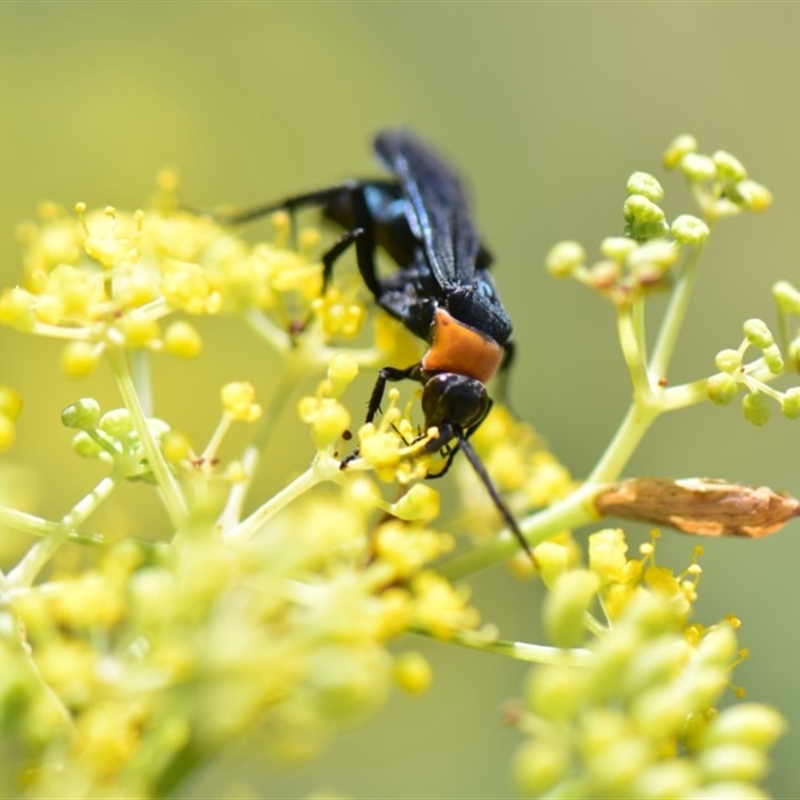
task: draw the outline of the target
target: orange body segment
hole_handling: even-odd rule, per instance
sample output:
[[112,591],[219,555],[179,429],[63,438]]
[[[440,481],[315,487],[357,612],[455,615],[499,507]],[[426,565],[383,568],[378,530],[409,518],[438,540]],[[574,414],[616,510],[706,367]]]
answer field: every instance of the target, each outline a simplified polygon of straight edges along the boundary
[[485,383],[495,374],[502,361],[504,349],[493,340],[483,335],[453,318],[451,314],[442,308],[437,308],[435,312],[433,342],[421,362],[423,369],[429,372],[451,372],[471,377]]

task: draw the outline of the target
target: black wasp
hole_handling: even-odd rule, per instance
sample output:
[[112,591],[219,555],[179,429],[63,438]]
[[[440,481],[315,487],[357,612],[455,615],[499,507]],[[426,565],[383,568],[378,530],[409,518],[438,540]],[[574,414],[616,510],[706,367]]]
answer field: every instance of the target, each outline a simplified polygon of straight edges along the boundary
[[[369,400],[366,422],[372,422],[380,407],[387,381],[414,380],[424,385],[422,401],[426,429],[436,426],[439,435],[426,444],[426,453],[441,452],[446,461],[442,470],[429,478],[444,476],[458,450],[463,450],[513,534],[532,558],[531,550],[469,441],[493,405],[484,384],[497,373],[505,373],[513,357],[512,326],[489,271],[492,259],[477,233],[463,187],[452,169],[409,132],[401,129],[381,131],[374,140],[375,153],[394,178],[352,180],[228,216],[225,221],[236,225],[280,209],[292,212],[306,206],[319,206],[324,216],[343,227],[346,231],[323,256],[323,286],[329,283],[336,260],[352,243],[361,277],[379,305],[430,346],[420,362],[404,369],[388,366],[381,369]],[[376,264],[376,246],[382,247],[400,268],[385,277],[379,276]]]

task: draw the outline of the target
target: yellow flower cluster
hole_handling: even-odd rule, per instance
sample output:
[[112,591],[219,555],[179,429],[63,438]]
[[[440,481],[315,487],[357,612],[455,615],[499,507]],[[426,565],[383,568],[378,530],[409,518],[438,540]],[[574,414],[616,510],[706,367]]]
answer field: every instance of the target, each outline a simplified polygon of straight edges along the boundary
[[[300,250],[289,247],[286,215],[277,215],[276,226],[281,243],[249,244],[226,231],[211,217],[180,210],[174,201],[175,176],[161,177],[159,203],[152,209],[130,213],[111,208],[89,211],[83,203],[77,205],[74,217],[53,204],[42,204],[37,222],[20,226],[19,237],[23,249],[24,277],[20,284],[0,294],[0,322],[19,330],[67,340],[61,359],[62,370],[75,379],[92,373],[108,345],[162,351],[181,358],[194,358],[202,349],[202,340],[195,326],[186,319],[171,319],[177,314],[192,316],[240,313],[249,310],[268,312],[278,325],[277,331],[289,331],[293,325],[305,326],[312,317],[318,318],[322,339],[357,336],[365,318],[365,308],[356,290],[361,286],[354,278],[346,290],[337,285],[321,298],[321,266],[317,255],[319,234],[313,230],[300,231]],[[290,347],[290,337],[276,333],[271,343]]]
[[[422,527],[392,521],[379,527],[372,546],[367,535],[370,510],[323,492],[295,503],[248,545],[224,549],[208,529],[168,549],[127,542],[109,550],[94,567],[77,574],[57,574],[45,584],[15,594],[12,609],[26,633],[27,648],[13,649],[4,638],[0,659],[5,677],[0,686],[0,707],[26,708],[25,725],[16,731],[19,746],[51,753],[23,776],[27,791],[38,796],[85,796],[88,788],[116,796],[150,796],[173,777],[165,773],[171,763],[200,760],[237,736],[259,732],[267,749],[284,762],[314,758],[335,731],[375,712],[394,683],[413,694],[424,691],[431,681],[430,668],[418,652],[390,656],[384,645],[414,624],[426,625],[442,637],[479,621],[465,594],[423,566],[449,547],[449,539]],[[5,774],[9,786],[23,777]]]
[[[689,622],[701,569],[695,562],[679,575],[655,563],[655,544],[644,546],[642,559],[628,559],[625,538],[620,530],[605,530],[590,536],[588,568],[565,569],[553,577],[543,610],[544,624],[554,642],[562,647],[586,646],[579,666],[542,666],[532,673],[518,727],[529,737],[516,753],[515,772],[520,787],[529,795],[605,798],[765,797],[758,786],[769,766],[767,751],[782,732],[785,722],[775,710],[751,702],[718,712],[715,705],[730,683],[730,673],[742,656],[737,651],[736,620],[729,619],[708,628]],[[604,623],[592,614],[597,607],[606,615]]]

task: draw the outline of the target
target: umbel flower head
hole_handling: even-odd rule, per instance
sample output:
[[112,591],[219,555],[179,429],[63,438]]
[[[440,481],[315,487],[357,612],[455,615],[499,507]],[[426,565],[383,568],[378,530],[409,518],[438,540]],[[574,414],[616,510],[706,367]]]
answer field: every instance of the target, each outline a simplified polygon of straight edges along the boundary
[[286,214],[274,216],[275,241],[251,245],[221,227],[212,217],[179,210],[175,197],[176,177],[166,170],[159,178],[159,194],[155,208],[129,213],[111,207],[90,211],[80,202],[72,216],[54,204],[42,204],[37,222],[20,226],[19,237],[23,249],[24,277],[19,285],[0,294],[0,321],[21,331],[67,340],[61,362],[63,370],[72,377],[81,378],[94,370],[108,345],[168,353],[185,359],[198,356],[203,345],[191,317],[259,311],[267,314],[278,326],[270,331],[273,344],[286,347],[292,344],[286,332],[294,320],[313,318],[321,323],[313,328],[317,340],[357,337],[365,319],[364,304],[357,298],[356,281],[338,284],[321,298],[321,266],[314,254],[319,235],[313,228],[299,232],[299,248],[290,247]]
[[[43,205],[38,222],[21,228],[25,272],[19,285],[0,294],[0,321],[19,331],[63,340],[61,369],[76,379],[103,365],[110,369],[120,395],[119,407],[104,409],[91,397],[73,403],[61,414],[76,451],[106,473],[59,520],[42,519],[0,503],[0,520],[35,541],[0,577],[0,790],[8,796],[173,797],[220,752],[245,740],[285,766],[319,756],[334,735],[373,716],[394,686],[420,695],[433,679],[428,661],[399,638],[408,633],[548,664],[531,681],[519,725],[528,738],[515,763],[519,784],[530,794],[582,797],[758,796],[756,785],[766,770],[765,752],[783,726],[775,712],[753,704],[715,711],[738,655],[733,619],[705,629],[689,621],[700,573],[695,563],[678,576],[656,564],[653,548],[629,560],[621,531],[607,531],[592,537],[586,569],[568,529],[594,515],[587,497],[533,431],[496,403],[470,441],[515,517],[544,508],[529,527],[537,573],[551,591],[542,613],[552,645],[504,643],[471,602],[469,585],[453,582],[471,556],[514,543],[497,536],[497,506],[457,458],[453,470],[469,512],[440,515],[439,493],[424,479],[448,464],[453,450],[428,451],[438,432],[420,425],[419,392],[406,384],[388,391],[375,422],[350,430],[363,415],[363,396],[349,391],[360,367],[418,363],[421,342],[380,310],[369,329],[369,294],[355,269],[338,268],[322,294],[321,238],[317,229],[297,229],[286,213],[272,216],[273,238],[252,245],[208,216],[183,211],[175,198],[175,175],[163,173],[155,208],[134,213],[77,206],[75,215]],[[146,370],[152,353],[199,358],[204,348],[195,320],[222,314],[243,320],[280,356],[282,371],[263,394],[254,388],[265,366],[256,358],[252,375],[221,378],[208,399],[219,408],[219,420],[206,445],[197,448],[176,420],[154,417]],[[653,287],[667,285],[679,249],[699,249],[708,229],[698,218],[664,220],[660,187],[650,175],[634,173],[624,208],[625,236],[604,241],[605,263],[587,270],[582,249],[570,244],[551,253],[551,270],[584,279],[624,311]],[[167,532],[149,530],[132,510],[118,528],[88,529],[98,509],[128,480],[167,513]],[[731,160],[719,156],[714,177],[691,167],[718,199],[755,210],[766,202]],[[308,469],[289,477],[286,455],[270,447],[270,435],[293,405],[307,430]],[[10,445],[21,407],[20,395],[0,389],[0,449]],[[270,497],[247,497],[260,462],[280,470],[281,487]],[[232,426],[249,427],[253,440],[231,459],[222,444]],[[445,561],[464,531],[487,541]],[[750,325],[751,344],[774,356],[759,327]],[[319,384],[298,401],[294,388],[313,375]],[[60,558],[68,543],[82,546],[78,557]]]
[[[784,721],[774,709],[750,702],[719,711],[717,705],[730,683],[731,671],[741,658],[736,638],[737,620],[730,618],[708,628],[690,621],[701,571],[695,562],[679,575],[656,563],[654,543],[643,548],[642,559],[628,559],[625,538],[620,530],[604,530],[589,537],[589,567],[564,571],[552,578],[543,612],[544,623],[556,645],[579,648],[577,666],[538,666],[531,675],[519,726],[529,739],[517,752],[515,770],[520,787],[531,796],[614,798],[766,797],[758,787],[769,766],[767,751],[784,730]],[[606,620],[593,616],[598,609]]]
[[[0,320],[18,331],[67,341],[60,364],[71,377],[83,377],[106,360],[120,388],[121,406],[107,409],[88,396],[68,406],[61,414],[76,453],[103,466],[108,474],[59,522],[11,515],[14,522],[41,538],[7,574],[1,597],[14,621],[0,632],[0,722],[21,757],[7,761],[0,782],[5,794],[76,797],[97,794],[144,797],[166,794],[238,736],[255,737],[276,760],[290,764],[316,757],[335,733],[375,714],[393,685],[418,695],[431,683],[431,669],[420,653],[389,651],[387,645],[412,628],[446,641],[480,626],[467,586],[455,586],[432,566],[455,547],[454,535],[431,526],[439,511],[439,494],[422,479],[439,455],[423,453],[428,435],[412,419],[419,401],[392,391],[379,421],[358,431],[360,454],[345,472],[340,467],[343,438],[354,416],[342,399],[362,364],[382,363],[387,349],[402,359],[411,339],[384,317],[376,325],[375,342],[348,349],[338,345],[359,335],[366,315],[361,283],[343,274],[322,298],[316,238],[301,230],[298,249],[289,243],[286,218],[277,215],[275,241],[250,245],[209,218],[182,211],[173,203],[171,176],[164,175],[157,208],[143,212],[78,208],[75,216],[45,205],[37,222],[21,229],[25,269],[20,285],[0,295]],[[280,393],[263,405],[249,380],[225,382],[212,402],[221,404],[220,420],[204,448],[147,410],[127,360],[162,352],[183,357],[201,356],[202,340],[191,320],[226,313],[244,318],[288,361],[293,384],[326,364],[329,370],[313,394],[298,401],[299,416],[310,427],[308,470],[247,516],[244,497],[259,457],[252,447],[237,461],[220,462],[221,441],[234,424],[250,425],[262,442],[289,395]],[[157,486],[175,530],[159,540],[130,516],[123,531],[86,532],[82,526],[122,482],[134,480]],[[8,388],[0,397],[0,417],[12,429],[21,408],[20,396]],[[59,561],[57,554],[67,541],[88,547],[82,559]],[[526,465],[539,444],[522,436],[518,462]],[[533,470],[512,488],[535,495]],[[499,477],[504,459],[489,467]],[[398,494],[383,499],[387,484]],[[492,442],[481,445],[491,460]]]

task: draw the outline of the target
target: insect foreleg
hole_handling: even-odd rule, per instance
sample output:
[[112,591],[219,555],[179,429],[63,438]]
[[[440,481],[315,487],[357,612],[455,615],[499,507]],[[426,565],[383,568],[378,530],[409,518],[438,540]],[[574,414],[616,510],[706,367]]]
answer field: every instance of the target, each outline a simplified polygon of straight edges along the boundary
[[418,365],[414,365],[405,369],[399,369],[391,367],[384,367],[380,371],[369,400],[366,418],[366,424],[371,423],[378,412],[383,398],[387,381],[398,381],[413,377]]

